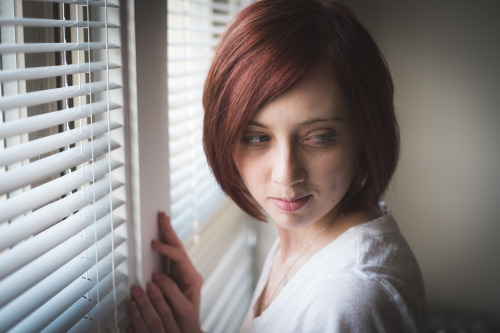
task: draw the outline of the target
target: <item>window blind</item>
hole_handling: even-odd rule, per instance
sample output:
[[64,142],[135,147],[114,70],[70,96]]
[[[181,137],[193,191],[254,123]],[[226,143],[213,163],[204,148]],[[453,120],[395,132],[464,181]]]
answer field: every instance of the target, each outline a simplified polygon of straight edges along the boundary
[[171,212],[174,226],[182,239],[186,239],[190,235],[198,233],[201,221],[218,207],[223,197],[208,168],[201,141],[202,133],[203,110],[201,100],[203,86],[214,46],[225,25],[237,8],[235,3],[220,3],[212,1],[194,1],[174,0],[168,2],[168,41],[167,45],[168,63],[168,89],[170,160]]
[[0,332],[86,332],[96,329],[116,328],[122,316],[119,306],[128,294],[127,271],[125,170],[121,58],[119,1],[65,0],[29,1],[1,0],[0,5],[0,82],[1,86],[0,109]]
[[185,243],[191,258],[204,278],[205,283],[202,291],[201,322],[203,330],[211,332],[233,332],[238,331],[251,298],[252,286],[252,264],[251,245],[248,241],[249,233],[248,217],[223,196],[208,167],[202,145],[202,123],[203,119],[202,94],[203,86],[217,40],[234,14],[246,4],[242,1],[228,0],[169,0],[168,5],[168,40],[167,44],[168,64],[168,99],[171,201],[171,210],[173,226]]

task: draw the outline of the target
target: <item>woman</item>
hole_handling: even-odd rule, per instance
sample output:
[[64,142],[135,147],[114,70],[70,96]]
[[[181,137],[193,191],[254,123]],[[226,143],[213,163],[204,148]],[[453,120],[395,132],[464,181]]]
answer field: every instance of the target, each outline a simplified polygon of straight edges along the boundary
[[[421,332],[425,330],[424,290],[418,264],[391,215],[379,210],[378,204],[396,168],[399,149],[398,127],[394,112],[392,79],[378,48],[368,33],[345,6],[327,0],[261,0],[241,11],[220,41],[206,82],[203,100],[205,110],[204,129],[204,145],[209,164],[222,189],[246,212],[257,219],[265,220],[264,211],[275,222],[279,237],[267,258],[242,330],[246,332]],[[200,332],[198,319],[201,279],[183,250],[165,215],[160,215],[160,222],[166,243],[154,242],[154,248],[174,262],[174,270],[170,277],[156,273],[146,292],[134,287],[129,311],[134,331]]]

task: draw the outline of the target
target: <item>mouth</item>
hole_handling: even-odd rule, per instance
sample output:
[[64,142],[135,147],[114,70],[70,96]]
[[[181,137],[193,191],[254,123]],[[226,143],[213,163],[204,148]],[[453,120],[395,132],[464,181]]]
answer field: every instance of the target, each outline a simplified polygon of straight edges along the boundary
[[298,211],[304,207],[312,197],[311,195],[301,197],[292,199],[282,198],[271,198],[271,200],[276,207],[282,211],[287,212],[294,212]]

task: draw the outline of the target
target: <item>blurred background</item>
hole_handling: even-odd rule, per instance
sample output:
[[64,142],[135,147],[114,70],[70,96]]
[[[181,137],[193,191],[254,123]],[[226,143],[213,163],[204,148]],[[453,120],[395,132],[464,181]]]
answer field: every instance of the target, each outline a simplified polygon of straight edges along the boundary
[[372,34],[386,57],[396,85],[395,103],[400,123],[402,140],[402,154],[398,170],[385,200],[398,221],[420,264],[424,279],[431,318],[430,324],[436,327],[448,325],[447,331],[459,331],[460,327],[468,332],[480,331],[480,325],[489,325],[489,331],[500,331],[500,226],[498,215],[500,204],[500,4],[496,1],[462,1],[430,0],[412,1],[390,0],[345,0]]

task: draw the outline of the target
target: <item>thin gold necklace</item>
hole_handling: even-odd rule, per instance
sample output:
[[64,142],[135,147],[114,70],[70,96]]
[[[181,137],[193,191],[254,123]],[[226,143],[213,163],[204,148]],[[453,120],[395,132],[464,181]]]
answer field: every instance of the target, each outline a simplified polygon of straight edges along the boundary
[[[300,254],[292,263],[288,268],[285,273],[283,277],[280,281],[276,286],[270,296],[270,297],[264,300],[264,308],[263,310],[267,309],[270,303],[274,298],[276,294],[280,287],[284,287],[288,283],[289,279],[288,275],[291,271],[291,270],[298,261],[307,251],[315,242],[326,230],[336,219],[339,216],[337,212],[337,216],[316,235],[308,244]],[[279,256],[277,254],[276,258]],[[274,272],[274,269],[271,271]]]

